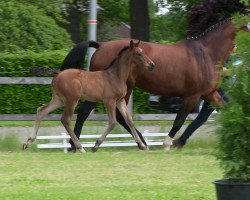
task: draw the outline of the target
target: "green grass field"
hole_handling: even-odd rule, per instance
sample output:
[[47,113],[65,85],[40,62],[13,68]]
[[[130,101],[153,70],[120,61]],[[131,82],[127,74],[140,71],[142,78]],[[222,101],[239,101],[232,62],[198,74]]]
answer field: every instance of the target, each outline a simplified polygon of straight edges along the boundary
[[[34,143],[28,151],[22,151],[20,142],[14,135],[10,135],[0,139],[0,199],[3,200],[35,200],[56,200],[60,199],[73,200],[127,200],[131,199],[136,200],[215,200],[216,198],[214,185],[212,183],[215,179],[219,179],[223,176],[218,163],[215,158],[214,154],[216,138],[210,136],[202,137],[195,137],[190,140],[187,145],[182,151],[176,150],[172,150],[168,152],[163,151],[161,146],[153,148],[148,152],[139,151],[136,147],[128,148],[100,148],[96,154],[90,153],[90,149],[86,149],[88,153],[84,154],[77,153],[73,154],[72,153],[64,154],[62,150],[39,150]],[[7,127],[33,126],[33,122],[0,122],[0,126]],[[135,122],[139,125],[160,125],[163,129],[166,125],[166,122]],[[107,122],[87,122],[85,126],[103,126]],[[59,126],[60,122],[45,122],[42,126]]]
[[107,200],[127,199],[140,200],[142,199],[149,200],[215,200],[215,190],[212,181],[222,176],[218,163],[212,154],[212,149],[192,149],[188,148],[182,151],[173,150],[169,152],[165,152],[162,150],[155,150],[148,152],[143,152],[133,148],[116,151],[107,151],[103,149],[94,154],[90,153],[82,154],[78,153],[72,154],[65,154],[60,151],[39,151],[35,152],[31,150],[23,152],[0,152],[0,199],[8,199],[12,200],[17,199],[39,199],[43,200],[66,199]]

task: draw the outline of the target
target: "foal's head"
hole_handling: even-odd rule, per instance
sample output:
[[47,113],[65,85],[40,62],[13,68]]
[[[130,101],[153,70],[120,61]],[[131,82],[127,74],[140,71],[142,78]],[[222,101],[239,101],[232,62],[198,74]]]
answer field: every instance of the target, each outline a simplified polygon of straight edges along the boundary
[[130,62],[136,65],[137,66],[142,66],[146,67],[149,71],[152,71],[155,66],[154,62],[149,58],[145,55],[141,48],[138,47],[140,42],[140,40],[138,43],[134,43],[132,39],[130,42],[129,49],[130,54],[129,56]]

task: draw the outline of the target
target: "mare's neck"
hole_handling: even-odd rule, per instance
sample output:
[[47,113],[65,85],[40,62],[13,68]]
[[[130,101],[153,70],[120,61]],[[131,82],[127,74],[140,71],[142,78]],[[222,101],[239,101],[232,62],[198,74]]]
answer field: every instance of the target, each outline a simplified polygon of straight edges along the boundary
[[227,59],[231,52],[234,45],[234,40],[236,33],[236,28],[235,28],[233,23],[232,22],[228,22],[217,29],[212,31],[205,37],[201,39],[202,44],[209,50],[210,56],[214,62],[214,64],[222,63]]

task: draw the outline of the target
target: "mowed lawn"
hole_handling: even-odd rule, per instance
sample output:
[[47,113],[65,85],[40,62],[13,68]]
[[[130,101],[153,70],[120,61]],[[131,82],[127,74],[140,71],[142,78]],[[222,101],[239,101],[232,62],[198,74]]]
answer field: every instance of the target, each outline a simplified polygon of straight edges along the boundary
[[98,152],[93,154],[89,152],[85,154],[75,153],[71,153],[65,154],[60,151],[51,151],[45,150],[35,151],[31,149],[24,151],[10,152],[4,151],[0,152],[0,199],[20,200],[23,199],[27,200],[31,199],[42,200],[72,199],[95,200],[128,200],[126,199],[140,200],[215,200],[216,198],[214,186],[211,181],[223,177],[218,162],[214,157],[212,148],[205,149],[201,148],[187,148],[181,151],[175,150],[168,152],[157,149],[147,152],[140,151],[135,148],[115,150],[106,150],[101,147]]

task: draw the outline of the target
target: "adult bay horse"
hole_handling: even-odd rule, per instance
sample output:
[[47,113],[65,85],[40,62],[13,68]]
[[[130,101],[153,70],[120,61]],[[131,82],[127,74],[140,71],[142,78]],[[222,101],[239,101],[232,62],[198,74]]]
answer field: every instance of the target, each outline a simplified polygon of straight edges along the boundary
[[34,67],[32,71],[37,73],[42,72],[49,72],[55,75],[52,81],[52,98],[50,102],[38,108],[33,136],[29,137],[27,141],[23,146],[25,150],[36,138],[37,134],[42,118],[59,107],[64,106],[64,111],[61,120],[62,123],[69,134],[76,148],[80,150],[80,152],[85,152],[70,125],[71,119],[78,101],[82,98],[94,102],[102,102],[106,107],[109,119],[109,125],[105,132],[96,143],[92,150],[96,151],[107,135],[114,127],[116,123],[116,114],[115,109],[117,107],[129,127],[136,142],[141,149],[146,150],[147,146],[142,142],[136,131],[130,114],[126,105],[125,98],[127,91],[127,87],[126,83],[131,70],[138,67],[142,67],[151,72],[154,67],[154,64],[143,52],[138,46],[138,43],[135,45],[131,39],[130,46],[124,48],[118,53],[118,57],[112,61],[110,65],[106,70],[93,72],[85,71],[77,69],[70,69],[58,72],[49,68]]
[[[127,83],[127,94],[125,98],[127,103],[133,87],[136,86],[150,93],[163,96],[178,96],[183,98],[183,103],[181,108],[178,113],[171,129],[163,144],[167,150],[172,144],[173,138],[183,124],[188,114],[194,107],[200,98],[211,104],[223,105],[223,101],[217,90],[220,78],[220,73],[224,62],[229,55],[234,46],[235,37],[238,30],[231,17],[235,13],[241,13],[245,14],[247,11],[246,6],[237,0],[204,0],[201,4],[193,6],[189,12],[188,17],[187,38],[174,44],[161,44],[146,42],[141,42],[140,47],[153,61],[157,67],[151,74],[146,70],[139,70],[135,68],[130,73]],[[127,43],[129,39],[122,39],[105,42],[97,42],[91,41],[83,42],[79,44],[69,52],[62,65],[61,70],[73,67],[80,68],[85,56],[86,48],[93,47],[97,49],[91,58],[90,71],[104,70],[107,65]],[[80,135],[83,123],[96,104],[92,102],[86,101],[79,109],[75,129],[78,138]],[[129,131],[118,110],[117,116],[117,120]],[[137,131],[142,141],[146,144],[140,132]],[[219,68],[217,64],[221,64]],[[74,147],[71,141],[73,150]]]

